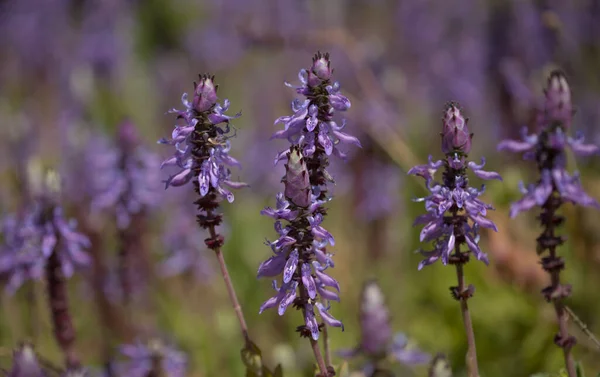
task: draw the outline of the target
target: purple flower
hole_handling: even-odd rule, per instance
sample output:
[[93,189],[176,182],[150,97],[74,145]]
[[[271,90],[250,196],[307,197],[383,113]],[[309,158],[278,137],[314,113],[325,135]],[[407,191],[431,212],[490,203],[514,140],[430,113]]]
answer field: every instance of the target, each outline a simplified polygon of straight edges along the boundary
[[[528,136],[526,142],[506,141],[499,144],[498,149],[525,153],[525,158],[535,160],[539,173],[539,178],[535,184],[530,184],[526,189],[521,182],[522,198],[511,206],[511,217],[516,216],[519,212],[528,210],[534,207],[541,207],[541,212],[538,218],[543,228],[540,236],[536,239],[538,255],[542,255],[540,263],[542,267],[550,276],[550,285],[543,289],[542,293],[546,300],[555,306],[558,322],[563,323],[564,301],[571,293],[571,286],[560,282],[560,273],[565,267],[565,260],[557,255],[557,248],[565,242],[564,238],[557,234],[557,229],[564,221],[564,217],[558,215],[558,211],[564,202],[599,208],[600,204],[585,192],[581,186],[578,174],[570,175],[566,169],[566,146],[570,147],[576,154],[589,155],[598,153],[598,147],[584,144],[583,135],[578,135],[575,140],[565,135],[571,126],[573,113],[570,90],[565,77],[561,72],[555,71],[550,74],[545,92],[544,107],[537,112],[537,134]],[[576,343],[576,339],[568,333],[567,329],[562,326],[554,339],[555,344],[564,350],[566,366],[570,375],[575,375],[575,365],[569,351]]]
[[152,373],[156,375],[164,375],[170,377],[184,377],[187,369],[187,358],[183,353],[169,346],[158,340],[153,340],[146,344],[138,341],[136,344],[122,345],[119,351],[130,360],[124,365],[125,375],[132,377],[145,377]]
[[[88,155],[91,165],[86,168],[97,168],[92,177],[93,192],[91,205],[94,210],[111,210],[115,214],[118,228],[123,229],[128,228],[132,217],[157,206],[161,201],[159,188],[157,183],[159,179],[158,171],[159,163],[158,157],[140,145],[139,137],[135,126],[129,121],[125,121],[120,124],[116,147],[106,143],[104,149],[96,147],[89,150],[98,154]],[[95,138],[90,141],[95,142]]]
[[186,92],[182,97],[182,103],[186,106],[184,110],[171,109],[170,113],[174,113],[186,122],[182,125],[176,125],[171,139],[161,139],[158,143],[173,145],[176,149],[174,155],[162,163],[161,167],[172,166],[177,168],[178,172],[170,177],[165,181],[166,187],[173,186],[182,186],[193,180],[201,197],[207,196],[209,192],[214,192],[217,196],[226,198],[230,203],[234,201],[234,195],[228,189],[246,187],[244,183],[232,181],[229,167],[240,165],[237,160],[229,155],[230,147],[230,120],[237,118],[242,114],[231,116],[224,115],[230,104],[226,99],[222,106],[217,101],[217,87],[214,83],[214,77],[200,76],[200,83],[194,83],[194,96],[191,103]]
[[13,351],[13,364],[11,369],[6,376],[10,377],[46,377],[47,373],[43,370],[38,361],[34,348],[28,344],[23,344],[17,349]]
[[20,221],[13,216],[9,216],[4,220],[3,229],[4,243],[0,253],[0,273],[8,279],[6,290],[12,294],[27,280],[39,280],[43,275],[46,262],[52,253],[56,252],[61,262],[61,269],[64,276],[68,279],[73,275],[75,268],[83,268],[88,266],[92,260],[85,251],[90,245],[88,238],[82,234],[77,232],[75,220],[68,220],[64,218],[63,209],[48,198],[40,198],[29,209]]
[[9,215],[3,219],[2,226],[2,235],[3,243],[0,248],[0,275],[5,282],[5,288],[8,293],[12,295],[26,280],[41,280],[44,274],[45,259],[41,255],[40,247],[36,247],[36,243],[31,241],[30,235],[35,234],[35,230],[30,216],[25,220],[18,220],[17,216]]
[[566,134],[572,123],[573,110],[569,86],[563,74],[555,70],[550,75],[545,93],[546,97],[543,108],[538,112],[537,121],[537,133],[528,135],[527,130],[523,129],[522,140],[504,140],[498,146],[498,150],[519,153],[523,153],[526,160],[535,160],[540,170],[540,178],[535,184],[521,185],[522,198],[511,206],[510,214],[513,218],[520,212],[529,210],[535,206],[542,206],[555,194],[565,201],[584,206],[590,206],[600,208],[598,202],[584,191],[581,185],[578,174],[570,175],[566,170],[566,148],[569,147],[576,155],[587,156],[598,154],[600,148],[592,144],[586,144],[583,134],[578,132],[574,138]]
[[[277,197],[277,209],[267,208],[260,213],[276,219],[275,229],[279,235],[278,240],[269,243],[274,255],[261,264],[258,270],[258,277],[275,277],[282,274],[281,287],[275,279],[272,286],[277,293],[261,305],[260,312],[270,308],[277,308],[279,315],[283,315],[290,305],[302,310],[305,324],[297,328],[302,336],[319,339],[320,326],[316,321],[315,307],[323,323],[329,326],[343,327],[342,323],[329,313],[329,307],[318,301],[318,295],[327,300],[339,301],[339,283],[325,272],[333,264],[325,249],[328,244],[333,244],[334,240],[330,233],[321,226],[323,208],[310,189],[310,183],[305,159],[302,155],[299,146],[293,146],[287,154],[286,175],[284,181],[286,194],[279,193]],[[284,226],[281,222],[285,220],[288,224]]]
[[193,220],[193,216],[188,216],[188,211],[184,211],[182,208],[175,213],[167,223],[163,240],[164,245],[165,257],[161,264],[158,266],[158,270],[161,275],[166,277],[183,274],[189,272],[199,281],[204,281],[212,275],[212,269],[205,253],[200,248],[203,243],[204,237],[199,233],[195,231],[196,224]]
[[361,338],[360,343],[356,348],[337,351],[342,358],[351,358],[363,353],[369,361],[363,368],[368,376],[378,363],[390,356],[394,359],[407,365],[415,365],[428,363],[431,356],[417,349],[408,347],[407,337],[400,333],[394,335],[391,328],[391,319],[389,311],[385,303],[385,296],[376,281],[369,281],[364,286],[361,294],[360,309],[360,320]]
[[[275,163],[285,159],[284,193],[278,193],[276,208],[267,207],[260,213],[275,218],[275,229],[279,236],[276,241],[267,243],[275,254],[259,266],[258,277],[275,277],[282,274],[281,286],[273,280],[274,295],[260,306],[260,312],[277,306],[279,315],[283,315],[290,305],[302,311],[304,323],[296,329],[303,336],[317,340],[322,326],[344,327],[342,323],[330,314],[330,301],[340,301],[338,282],[326,271],[335,265],[325,247],[335,244],[334,237],[321,225],[327,210],[322,206],[332,198],[327,193],[327,183],[334,180],[326,170],[331,154],[344,158],[344,154],[338,148],[340,142],[360,145],[359,139],[342,132],[345,122],[340,126],[332,119],[336,111],[346,111],[350,106],[349,100],[340,93],[339,83],[332,81],[332,69],[328,54],[317,53],[309,70],[300,70],[299,77],[302,85],[294,89],[306,99],[295,99],[292,103],[293,115],[280,117],[275,123],[284,123],[284,129],[275,133],[272,138],[285,138],[291,143],[290,147],[276,156]],[[317,322],[317,313],[322,322]]]
[[[340,143],[361,146],[360,141],[355,137],[341,131],[345,128],[345,120],[340,125],[333,119],[336,111],[342,112],[348,110],[351,105],[349,100],[340,93],[340,83],[331,81],[332,77],[332,70],[330,66],[329,54],[317,54],[313,59],[313,66],[308,70],[302,69],[298,76],[302,86],[294,87],[286,82],[287,86],[294,88],[298,94],[304,95],[306,99],[295,99],[291,104],[293,115],[279,117],[274,124],[284,123],[284,129],[273,134],[272,138],[286,139],[292,144],[302,145],[302,152],[305,157],[310,157],[318,150],[324,151],[327,156],[333,154],[344,159],[345,155],[339,148]],[[276,157],[276,162],[282,159],[289,150],[285,150]]]
[[[444,132],[442,136],[442,149],[446,155],[445,159],[433,162],[431,155],[428,164],[414,167],[407,173],[424,177],[430,195],[415,200],[425,203],[427,213],[418,217],[415,221],[415,225],[424,225],[420,235],[420,242],[433,242],[433,249],[428,251],[420,250],[425,259],[419,264],[419,269],[441,259],[443,264],[453,263],[456,258],[464,258],[470,253],[485,263],[489,263],[487,256],[478,246],[480,228],[487,228],[497,230],[493,222],[485,217],[488,210],[494,209],[491,205],[482,202],[479,198],[484,193],[484,186],[480,189],[469,186],[466,174],[468,168],[478,177],[485,180],[502,178],[498,173],[483,170],[485,159],[479,165],[471,161],[467,162],[467,153],[470,148],[471,135],[466,127],[466,121],[456,104],[449,104],[444,121]],[[442,183],[434,183],[434,174],[443,166]],[[461,252],[459,248],[463,244],[467,245],[469,252]]]

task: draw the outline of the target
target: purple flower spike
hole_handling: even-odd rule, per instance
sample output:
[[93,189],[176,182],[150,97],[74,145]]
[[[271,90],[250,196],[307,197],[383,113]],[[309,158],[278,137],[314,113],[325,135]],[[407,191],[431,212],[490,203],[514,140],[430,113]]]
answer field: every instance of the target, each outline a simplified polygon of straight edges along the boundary
[[570,147],[575,154],[585,156],[597,154],[600,148],[592,144],[585,144],[583,133],[577,132],[575,139],[566,135],[572,123],[573,110],[569,86],[564,75],[560,71],[555,71],[550,74],[545,92],[546,96],[543,109],[538,112],[537,121],[538,134],[528,135],[525,129],[523,135],[524,141],[507,140],[503,141],[498,145],[498,149],[519,153],[525,153],[524,158],[536,160],[540,173],[540,178],[537,183],[529,185],[527,189],[523,189],[523,198],[512,205],[510,213],[511,217],[515,217],[519,212],[526,211],[536,206],[543,206],[548,200],[556,195],[560,196],[560,200],[590,207],[600,208],[599,203],[584,191],[577,175],[571,176],[566,170],[566,147]]
[[360,324],[361,336],[360,343],[357,347],[338,351],[338,355],[343,358],[352,358],[360,354],[366,355],[367,363],[364,368],[371,368],[390,356],[397,361],[409,366],[429,363],[431,356],[415,348],[409,347],[405,336],[401,334],[394,335],[391,326],[391,318],[388,307],[386,306],[384,294],[376,281],[372,280],[364,284],[360,300]]
[[[530,148],[519,148],[523,143],[510,140],[501,142],[498,148],[517,152],[526,152],[524,158],[535,160],[539,174],[538,180],[525,188],[521,183],[523,197],[511,206],[510,214],[513,218],[519,213],[537,207],[541,207],[541,213],[538,217],[543,228],[541,235],[536,239],[538,255],[546,254],[541,259],[542,268],[551,275],[551,284],[541,291],[548,302],[553,302],[556,310],[558,322],[564,323],[564,299],[571,294],[571,286],[560,282],[560,271],[565,268],[565,260],[557,255],[557,248],[565,242],[564,238],[557,234],[557,228],[563,223],[565,218],[557,213],[563,203],[569,202],[586,207],[600,208],[598,201],[587,194],[581,185],[578,174],[569,175],[566,168],[566,148],[570,147],[577,155],[592,155],[598,152],[598,146],[584,144],[584,136],[579,132],[575,139],[567,136],[572,123],[573,111],[570,89],[564,74],[555,70],[550,74],[545,92],[545,100],[543,108],[538,110],[537,119],[537,133],[527,137],[526,142]],[[575,365],[569,350],[576,344],[576,339],[568,333],[567,329],[561,326],[559,333],[555,337],[555,343],[564,350],[566,366],[569,375],[575,375]]]
[[[488,263],[487,256],[476,246],[479,239],[478,231],[480,227],[497,230],[495,224],[485,217],[487,211],[494,208],[478,199],[483,193],[483,189],[478,189],[469,186],[466,174],[467,167],[479,178],[487,180],[494,179],[502,180],[498,173],[484,170],[485,158],[481,158],[481,165],[467,159],[467,154],[471,147],[472,135],[466,127],[466,120],[456,104],[450,103],[444,114],[442,140],[442,149],[446,155],[446,159],[435,162],[429,156],[429,164],[413,167],[408,173],[420,176],[425,179],[430,195],[417,200],[425,203],[427,214],[418,217],[414,223],[424,225],[420,235],[421,242],[433,242],[434,248],[429,251],[421,250],[421,254],[426,257],[418,266],[418,270],[441,259],[443,264],[465,263],[470,252],[475,254],[476,259]],[[434,174],[444,165],[441,184],[433,181]],[[460,251],[460,245],[468,243],[468,250]]]
[[153,340],[146,344],[141,342],[128,345],[122,345],[120,348],[121,353],[129,359],[125,368],[127,377],[146,377],[150,375],[165,375],[171,377],[185,377],[187,368],[187,358],[183,353],[165,344],[159,340]]
[[232,181],[230,167],[239,166],[239,162],[229,155],[230,146],[230,120],[237,118],[242,114],[227,117],[224,113],[229,109],[229,101],[225,100],[223,106],[217,103],[217,93],[218,86],[214,84],[214,78],[207,75],[201,75],[199,83],[194,83],[194,98],[190,104],[186,93],[181,97],[185,110],[172,109],[169,113],[174,113],[185,121],[185,125],[176,125],[171,139],[161,139],[158,143],[171,145],[175,147],[174,155],[163,162],[162,166],[172,166],[178,168],[178,172],[170,176],[165,182],[167,188],[171,186],[178,187],[193,182],[202,198],[213,194],[219,199],[224,198],[233,203],[234,196],[228,189],[234,189],[246,187],[244,183]]
[[[336,82],[331,83],[333,70],[330,66],[329,55],[318,53],[313,59],[313,64],[310,70],[301,70],[299,76],[300,80],[303,85],[295,88],[298,93],[307,97],[303,100],[295,99],[292,103],[293,115],[279,117],[274,124],[283,123],[284,129],[273,134],[272,138],[286,139],[293,144],[301,144],[304,157],[312,157],[316,150],[324,151],[327,156],[333,155],[340,156],[345,155],[339,149],[340,144],[353,144],[360,147],[360,140],[341,131],[345,126],[344,120],[340,125],[333,119],[336,111],[345,111],[350,108],[350,101],[340,93],[340,84]],[[281,154],[276,158],[277,162],[282,159]]]
[[[335,244],[334,237],[322,225],[326,211],[323,205],[332,198],[328,197],[327,184],[334,180],[326,170],[330,155],[345,156],[338,148],[340,144],[352,144],[361,147],[358,139],[341,131],[346,126],[343,120],[340,126],[334,119],[335,111],[345,111],[350,108],[350,101],[340,93],[340,84],[331,80],[333,72],[328,54],[317,53],[310,68],[301,70],[298,76],[302,85],[294,89],[306,98],[293,100],[291,106],[294,114],[278,118],[274,124],[283,123],[284,129],[273,134],[272,138],[283,138],[292,143],[290,147],[276,156],[275,163],[285,160],[284,192],[277,194],[277,204],[275,208],[267,207],[260,213],[276,219],[275,227],[280,239],[269,243],[275,254],[259,266],[258,276],[273,277],[282,273],[282,284],[279,289],[274,281],[275,294],[261,306],[260,312],[270,308],[278,307],[278,312],[281,316],[290,304],[303,312],[304,324],[296,328],[301,336],[317,340],[323,325],[343,328],[342,322],[333,317],[329,310],[329,301],[339,301],[339,283],[324,271],[335,265],[325,246]],[[315,307],[322,322],[318,323]]]

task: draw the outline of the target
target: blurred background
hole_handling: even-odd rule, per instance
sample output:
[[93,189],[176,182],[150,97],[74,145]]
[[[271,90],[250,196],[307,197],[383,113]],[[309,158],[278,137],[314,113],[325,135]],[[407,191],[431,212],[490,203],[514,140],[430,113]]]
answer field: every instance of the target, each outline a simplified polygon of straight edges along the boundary
[[[418,229],[411,226],[414,218],[425,210],[411,199],[426,194],[422,181],[405,173],[410,167],[440,156],[441,115],[446,101],[460,101],[475,136],[471,158],[487,157],[487,168],[501,172],[505,182],[489,182],[484,199],[497,207],[490,215],[500,232],[482,234],[483,250],[490,254],[491,264],[469,263],[466,281],[476,286],[476,294],[470,302],[482,376],[528,376],[540,372],[558,372],[563,364],[562,352],[552,341],[557,327],[553,307],[545,302],[539,291],[548,283],[534,250],[538,229],[533,213],[508,220],[508,205],[519,197],[518,182],[535,180],[534,166],[521,163],[520,157],[496,153],[495,145],[502,138],[518,138],[522,126],[531,126],[548,72],[557,67],[567,72],[577,110],[573,128],[584,131],[589,141],[600,143],[600,1],[443,0],[243,0],[198,1],[170,0],[123,1],[113,0],[0,0],[0,214],[17,213],[25,208],[36,188],[35,171],[49,167],[61,173],[63,205],[68,216],[78,219],[80,229],[91,238],[95,267],[79,273],[69,282],[78,347],[86,365],[100,366],[117,344],[137,338],[116,304],[113,314],[102,312],[100,302],[118,302],[123,294],[116,283],[115,261],[124,242],[132,242],[140,254],[131,263],[136,274],[130,313],[145,332],[165,337],[188,356],[190,376],[242,376],[239,330],[213,254],[203,246],[205,235],[195,228],[192,186],[163,190],[167,173],[158,167],[173,151],[155,142],[170,135],[176,120],[165,111],[181,107],[181,93],[190,92],[199,72],[216,74],[220,99],[230,98],[232,115],[241,109],[231,152],[244,166],[233,175],[252,187],[237,192],[234,204],[224,204],[225,257],[253,336],[270,366],[281,362],[286,376],[310,376],[312,357],[310,346],[294,332],[303,319],[296,311],[279,318],[274,310],[258,315],[258,306],[272,294],[269,279],[256,280],[257,265],[272,253],[263,241],[275,238],[272,220],[259,214],[281,188],[282,165],[273,167],[274,155],[285,148],[284,140],[269,141],[275,118],[289,114],[294,91],[284,86],[284,80],[296,84],[298,70],[309,67],[315,51],[330,51],[335,78],[353,104],[347,114],[347,131],[359,137],[364,148],[349,151],[349,162],[331,161],[336,184],[325,227],[336,237],[334,277],[342,284],[341,303],[332,305],[332,313],[346,324],[345,332],[330,330],[333,349],[355,345],[360,335],[357,313],[359,292],[365,280],[376,276],[388,298],[394,329],[403,332],[425,352],[447,354],[457,376],[463,376],[466,344],[459,308],[447,288],[455,283],[455,271],[438,263],[418,272]],[[565,206],[567,244],[560,252],[568,262],[563,278],[574,286],[568,305],[594,331],[600,331],[600,274],[600,214],[594,210]],[[0,366],[10,366],[10,349],[24,339],[30,339],[47,359],[60,362],[61,356],[53,338],[42,282],[26,282],[14,295],[2,293],[0,315]],[[138,134],[132,169],[141,197],[134,208],[123,208],[110,194],[126,169],[111,171],[123,150],[122,122],[130,122]],[[592,376],[600,371],[600,351],[572,321],[570,330],[579,339],[574,354]],[[583,185],[593,197],[600,198],[600,159],[570,161],[570,168],[581,170]],[[408,375],[426,375],[426,369],[397,369]]]

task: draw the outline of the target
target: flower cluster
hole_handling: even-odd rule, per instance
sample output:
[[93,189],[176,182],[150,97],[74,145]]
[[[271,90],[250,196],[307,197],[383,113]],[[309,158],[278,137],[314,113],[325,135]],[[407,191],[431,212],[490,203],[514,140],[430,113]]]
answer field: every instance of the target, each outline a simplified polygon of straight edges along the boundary
[[109,210],[114,211],[119,229],[124,229],[129,226],[132,216],[142,213],[146,210],[155,207],[160,203],[159,188],[155,182],[159,181],[157,170],[159,165],[159,161],[157,156],[140,145],[139,136],[133,122],[125,121],[120,124],[116,147],[106,142],[103,148],[95,147],[90,149],[90,154],[86,157],[91,161],[87,168],[94,167],[94,173],[91,178],[93,191],[91,205],[94,210]]
[[159,273],[165,277],[189,273],[199,281],[206,281],[213,273],[210,262],[207,258],[206,254],[200,252],[199,248],[203,241],[202,235],[194,230],[195,225],[192,217],[188,216],[189,212],[183,208],[179,208],[168,222],[163,238],[164,250],[164,259],[158,267]]
[[[301,145],[303,156],[315,161],[323,152],[326,156],[335,155],[345,160],[346,154],[339,149],[340,143],[349,143],[360,147],[360,141],[355,137],[342,132],[346,124],[344,119],[340,125],[333,119],[336,111],[344,112],[351,107],[350,101],[340,92],[340,84],[336,82],[331,83],[333,71],[328,54],[318,54],[313,58],[313,63],[310,70],[302,69],[298,76],[302,85],[296,88],[287,82],[286,85],[295,89],[297,93],[304,95],[305,99],[293,99],[291,106],[294,115],[279,117],[274,124],[284,123],[284,129],[273,134],[272,138],[286,139],[293,145]],[[276,163],[285,157],[289,151],[288,149],[278,154],[275,161]],[[326,180],[320,179],[319,185],[325,184]]]
[[[273,134],[272,138],[286,138],[292,146],[276,155],[275,163],[286,159],[285,191],[277,195],[277,204],[275,208],[265,208],[261,213],[275,219],[275,229],[279,236],[278,240],[269,243],[275,255],[260,265],[257,277],[274,277],[283,273],[281,287],[274,280],[273,287],[278,292],[261,306],[260,313],[268,308],[278,307],[278,314],[282,315],[290,304],[303,311],[305,324],[298,327],[299,335],[317,340],[322,325],[343,327],[342,323],[329,313],[329,300],[339,301],[339,283],[324,271],[333,266],[332,255],[326,251],[327,245],[334,245],[334,238],[321,224],[327,211],[323,206],[330,198],[327,194],[327,183],[334,181],[326,169],[329,164],[329,155],[335,155],[345,160],[345,153],[339,149],[341,142],[361,146],[358,139],[343,132],[345,121],[338,125],[334,118],[335,111],[345,111],[350,108],[350,101],[340,93],[340,84],[332,81],[333,70],[328,54],[317,53],[309,70],[302,69],[298,75],[302,85],[294,88],[304,99],[295,99],[292,103],[293,115],[279,117],[274,124],[284,123],[284,129]],[[318,324],[315,315],[315,306],[324,324]],[[337,292],[325,288],[334,288]]]
[[538,217],[543,229],[537,240],[537,252],[541,255],[545,254],[541,259],[542,268],[550,275],[550,285],[543,289],[542,293],[548,302],[553,302],[559,325],[559,330],[554,339],[555,343],[563,349],[566,367],[570,376],[575,374],[575,364],[569,350],[576,344],[576,338],[568,334],[567,317],[562,301],[571,294],[571,285],[561,283],[560,273],[565,267],[565,260],[557,255],[557,247],[564,244],[565,238],[557,234],[557,228],[564,222],[564,218],[557,213],[562,204],[569,202],[583,206],[600,208],[600,204],[583,190],[577,174],[571,176],[566,169],[566,146],[570,147],[575,154],[582,155],[597,154],[600,149],[596,145],[585,144],[583,135],[579,134],[574,138],[565,135],[571,126],[573,113],[570,89],[565,77],[560,71],[555,71],[550,74],[545,92],[544,107],[537,112],[537,133],[530,135],[524,129],[522,141],[507,140],[500,143],[497,149],[523,153],[525,159],[535,160],[539,173],[539,180],[534,184],[530,184],[526,189],[521,182],[521,189],[524,195],[521,199],[511,205],[511,218],[538,205],[541,209],[541,213]]
[[66,279],[73,275],[75,268],[87,267],[92,261],[85,251],[90,245],[88,238],[82,234],[76,231],[76,222],[65,218],[61,207],[57,205],[49,198],[40,198],[19,221],[16,216],[9,216],[4,219],[3,230],[4,245],[0,250],[0,272],[7,280],[6,289],[12,294],[27,280],[39,280],[44,275],[44,268],[48,259],[54,252],[58,256],[62,273]]
[[162,163],[161,167],[174,166],[179,170],[176,174],[172,175],[165,181],[166,187],[173,186],[182,186],[193,180],[201,197],[205,197],[211,192],[233,202],[235,196],[225,187],[234,188],[246,187],[245,183],[235,182],[231,180],[230,166],[240,166],[239,162],[229,155],[230,145],[229,139],[230,129],[230,120],[238,118],[241,113],[232,116],[224,115],[230,105],[229,100],[225,100],[222,106],[217,101],[217,87],[214,83],[214,76],[202,75],[199,83],[194,83],[194,96],[191,103],[186,92],[182,95],[182,102],[186,109],[182,110],[171,109],[170,113],[174,113],[186,123],[182,125],[176,125],[172,133],[172,139],[161,139],[158,143],[173,145],[176,150],[173,156]]
[[[330,326],[343,327],[342,323],[334,318],[328,311],[329,307],[318,301],[318,295],[327,300],[339,301],[338,293],[340,288],[338,282],[326,273],[327,268],[334,266],[331,255],[326,252],[326,246],[335,244],[333,236],[320,225],[324,217],[319,212],[325,202],[317,200],[310,190],[307,167],[299,147],[295,145],[287,154],[285,185],[285,193],[278,193],[276,208],[267,207],[260,213],[275,218],[275,229],[280,237],[276,241],[268,243],[275,254],[259,266],[257,277],[275,277],[283,273],[281,286],[277,287],[277,281],[273,280],[273,287],[277,293],[260,306],[260,312],[277,306],[279,315],[283,315],[288,307],[292,304],[303,311],[305,324],[298,329],[302,336],[310,336],[315,340],[319,338],[320,326],[316,320],[314,308],[316,307],[324,323]],[[337,292],[328,290],[327,287],[334,288]],[[285,226],[282,221],[288,222]]]
[[523,159],[536,161],[540,174],[540,179],[534,184],[530,184],[526,187],[521,183],[522,198],[511,206],[510,216],[515,217],[519,212],[526,211],[536,206],[542,206],[551,196],[555,190],[562,200],[584,206],[600,207],[597,201],[588,195],[581,186],[578,174],[570,175],[566,170],[566,147],[570,148],[574,153],[580,156],[590,156],[599,152],[600,148],[592,144],[586,144],[583,134],[578,132],[574,138],[565,133],[571,127],[573,111],[570,90],[564,75],[560,72],[555,71],[550,75],[543,109],[538,112],[537,121],[538,132],[528,136],[526,127],[522,130],[523,140],[504,140],[498,146],[499,150],[525,154]]
[[337,351],[339,355],[345,358],[351,358],[363,353],[367,357],[368,361],[363,368],[364,374],[371,377],[380,366],[378,364],[389,356],[402,363],[409,365],[415,365],[428,363],[431,356],[415,348],[409,348],[406,336],[400,332],[394,336],[391,326],[391,316],[385,302],[384,294],[376,281],[369,281],[364,286],[361,294],[360,305],[360,320],[361,338],[360,343],[356,348]]
[[156,339],[147,343],[139,342],[132,344],[120,346],[120,352],[130,360],[122,366],[120,375],[132,377],[146,377],[152,375],[167,375],[170,377],[185,377],[187,368],[187,358],[183,353],[163,343],[162,341]]
[[[441,258],[443,264],[464,262],[469,254],[460,252],[460,245],[466,243],[470,252],[478,259],[488,264],[487,255],[482,252],[478,244],[480,227],[497,230],[495,224],[485,217],[488,210],[494,207],[478,199],[484,193],[485,185],[480,189],[469,186],[466,173],[468,168],[478,177],[485,180],[496,179],[501,180],[499,173],[482,170],[486,161],[483,157],[480,164],[466,160],[470,151],[472,135],[468,130],[467,122],[456,104],[449,104],[444,114],[442,138],[442,150],[446,156],[444,160],[435,161],[429,156],[429,163],[412,168],[408,173],[424,177],[430,195],[416,200],[425,203],[427,213],[418,217],[414,225],[425,224],[419,236],[421,242],[433,241],[434,247],[432,251],[420,251],[426,257],[419,265],[419,269],[436,261]],[[443,166],[442,183],[434,183],[434,173]]]

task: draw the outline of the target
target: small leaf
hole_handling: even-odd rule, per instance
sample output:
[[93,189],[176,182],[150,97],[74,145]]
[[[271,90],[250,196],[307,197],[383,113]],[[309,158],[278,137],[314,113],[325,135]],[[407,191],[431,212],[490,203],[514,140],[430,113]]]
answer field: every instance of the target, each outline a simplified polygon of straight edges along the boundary
[[452,372],[450,364],[445,355],[438,353],[434,358],[431,363],[429,368],[428,377],[452,377]]
[[[262,360],[262,353],[260,349],[257,345],[250,341],[249,340],[247,344],[240,352],[242,360],[247,369],[247,377],[254,376],[261,377],[263,369]],[[249,375],[248,373],[255,373]]]
[[283,377],[283,369],[281,365],[282,364],[278,364],[275,369],[273,375],[273,377]]
[[577,377],[585,377],[585,373],[582,365],[581,362],[577,362],[576,365],[576,373]]

